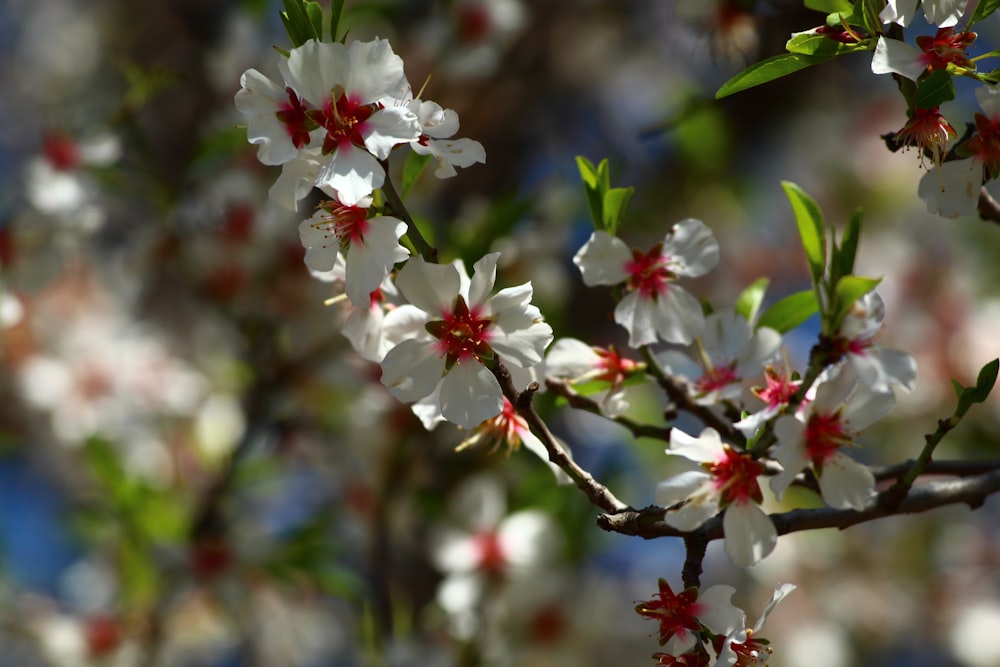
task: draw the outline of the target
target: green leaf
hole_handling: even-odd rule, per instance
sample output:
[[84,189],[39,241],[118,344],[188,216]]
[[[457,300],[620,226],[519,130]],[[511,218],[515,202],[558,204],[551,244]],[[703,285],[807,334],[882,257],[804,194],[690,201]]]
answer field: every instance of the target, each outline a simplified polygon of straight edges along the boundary
[[[603,222],[603,194],[606,189],[601,187],[601,181],[599,171],[588,159],[582,156],[576,156],[576,162],[584,185],[589,208],[595,228],[600,229]],[[600,164],[605,165],[606,160]]]
[[995,359],[982,367],[978,376],[976,384],[972,391],[972,399],[974,402],[981,403],[987,399],[995,384],[1000,370],[1000,359]]
[[322,41],[323,29],[323,8],[316,2],[310,1],[305,3],[305,7],[311,26],[311,30],[313,34],[318,41]]
[[411,150],[406,159],[402,172],[402,176],[400,197],[404,201],[418,180],[428,162],[432,156],[428,154],[419,154]]
[[986,18],[995,12],[1000,8],[1000,0],[979,0],[979,1],[969,20],[968,26],[971,26],[975,23]]
[[805,0],[805,7],[827,14],[852,12],[853,6],[850,0]]
[[843,276],[850,275],[853,271],[861,228],[862,213],[861,209],[857,209],[852,216],[841,238],[839,247],[835,248],[834,255],[832,262],[835,272],[832,278],[835,282]]
[[824,225],[822,213],[817,203],[797,185],[788,181],[783,181],[782,185],[788,198],[794,214],[813,280],[814,285],[820,285],[825,269],[826,254]]
[[818,305],[814,290],[806,290],[787,296],[776,303],[764,312],[758,323],[758,328],[767,327],[775,330],[783,334],[799,326],[818,311]]
[[633,186],[626,188],[613,188],[604,193],[603,201],[602,220],[603,230],[614,236],[620,224],[626,207],[635,190]]
[[942,104],[955,98],[955,91],[951,76],[946,70],[936,70],[929,75],[918,85],[914,103],[917,108],[926,109],[934,109]]
[[721,99],[733,94],[780,78],[813,65],[828,61],[833,56],[808,55],[797,53],[783,53],[754,64],[733,77],[719,88],[715,95],[715,99]]
[[850,275],[840,277],[835,286],[836,308],[833,319],[833,330],[838,329],[844,317],[856,301],[876,288],[882,279]]
[[793,37],[786,42],[786,50],[793,53],[811,56],[824,56],[830,58],[847,53],[870,50],[867,40],[852,44],[845,44],[816,33],[801,33]]
[[755,321],[761,307],[769,281],[767,278],[759,278],[741,292],[736,302],[735,308],[735,312],[751,323]]
[[330,39],[335,42],[338,41],[338,33],[345,0],[333,0],[331,8],[330,29]]
[[[300,46],[310,39],[322,40],[322,11],[318,3],[301,0],[283,0],[285,11],[280,13],[280,17],[284,25],[290,41],[293,47]],[[315,21],[315,9],[310,8],[309,5],[315,5],[320,11],[319,25]]]

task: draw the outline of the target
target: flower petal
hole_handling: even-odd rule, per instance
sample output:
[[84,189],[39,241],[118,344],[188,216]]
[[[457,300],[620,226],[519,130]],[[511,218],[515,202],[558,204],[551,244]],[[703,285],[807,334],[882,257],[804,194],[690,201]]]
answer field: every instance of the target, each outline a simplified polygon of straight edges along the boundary
[[734,503],[727,508],[723,517],[723,526],[725,538],[725,550],[733,564],[739,567],[751,567],[771,553],[777,543],[777,533],[772,521],[754,502]]
[[503,405],[503,394],[498,381],[488,369],[474,359],[456,363],[447,373],[441,383],[441,406],[443,416],[449,421],[466,429],[473,429],[485,420],[494,417],[501,412]]
[[580,269],[583,281],[587,286],[606,285],[614,285],[624,282],[628,277],[626,266],[632,258],[632,251],[623,241],[603,231],[594,231],[587,242],[580,249],[573,258],[574,264]]
[[838,509],[854,509],[860,511],[864,509],[874,492],[875,479],[871,471],[865,466],[837,451],[824,462],[822,473],[819,478],[819,485],[823,499],[829,506]]

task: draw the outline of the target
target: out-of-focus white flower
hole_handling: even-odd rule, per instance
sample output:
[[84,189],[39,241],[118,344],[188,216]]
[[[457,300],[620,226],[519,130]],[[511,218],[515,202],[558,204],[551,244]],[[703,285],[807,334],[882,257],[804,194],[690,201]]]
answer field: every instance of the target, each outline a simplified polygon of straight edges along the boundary
[[[674,427],[671,432],[668,455],[683,457],[692,463],[690,468],[658,484],[656,491],[656,502],[668,508],[663,519],[667,524],[680,530],[692,531],[724,509],[723,525],[725,537],[725,550],[734,564],[740,567],[751,567],[769,554],[777,542],[777,533],[772,522],[759,506],[763,499],[758,479],[765,467],[748,454],[738,452],[724,443],[715,429],[707,428],[696,439]],[[670,508],[680,502],[678,509]]]
[[995,601],[982,601],[962,605],[949,629],[948,643],[952,653],[964,667],[993,667],[1000,663],[1000,645],[996,640],[996,630],[1000,625],[1000,605]]
[[701,276],[716,266],[719,259],[719,246],[710,229],[698,220],[688,219],[676,224],[664,240],[645,253],[633,250],[619,239],[603,231],[595,231],[573,260],[580,270],[585,284],[589,286],[624,284],[626,293],[615,309],[615,321],[629,331],[629,346],[636,347],[653,343],[660,339],[670,342],[688,344],[703,331],[704,321],[701,305],[695,297],[675,284],[676,278]]
[[530,283],[502,290],[491,296],[499,253],[492,253],[479,260],[474,267],[474,275],[470,280],[462,266],[429,264],[420,257],[411,258],[396,277],[396,285],[410,304],[397,308],[399,322],[405,320],[405,330],[392,333],[401,341],[386,354],[382,361],[382,382],[400,401],[414,402],[437,393],[436,401],[445,419],[469,430],[501,412],[503,395],[499,383],[484,363],[495,359],[526,369],[541,362],[544,350],[552,339],[552,328],[542,321],[541,313],[530,302],[532,291]]

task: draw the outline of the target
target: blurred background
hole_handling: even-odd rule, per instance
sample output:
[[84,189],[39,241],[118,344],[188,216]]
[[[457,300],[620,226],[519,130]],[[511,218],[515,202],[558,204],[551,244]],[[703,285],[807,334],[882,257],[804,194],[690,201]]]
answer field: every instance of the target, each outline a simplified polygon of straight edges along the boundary
[[[683,544],[605,534],[593,524],[597,512],[575,488],[555,485],[549,468],[523,450],[457,446],[466,435],[446,423],[431,433],[380,387],[378,366],[360,360],[340,333],[344,315],[305,268],[296,226],[305,215],[279,209],[266,199],[278,169],[260,166],[232,100],[244,70],[253,67],[276,79],[277,48],[290,46],[272,0],[7,0],[0,8],[0,174],[0,665],[11,667],[105,665],[235,666],[462,665],[648,665],[657,646],[654,625],[632,611],[638,601],[651,599],[660,576],[679,587]],[[944,220],[928,214],[915,193],[922,170],[916,151],[889,153],[879,135],[902,128],[906,110],[891,78],[871,75],[868,52],[845,57],[717,102],[713,91],[748,64],[783,51],[790,33],[816,27],[824,18],[794,2],[621,0],[347,0],[345,20],[352,39],[388,38],[415,89],[461,116],[461,135],[483,143],[488,160],[442,182],[425,175],[406,203],[448,260],[502,250],[501,284],[533,281],[536,302],[557,334],[624,349],[625,335],[608,317],[614,303],[606,290],[585,290],[570,259],[592,231],[574,157],[610,158],[613,185],[637,187],[620,235],[637,248],[650,247],[683,217],[699,218],[715,231],[723,251],[720,266],[689,289],[722,309],[758,276],[770,277],[767,303],[808,287],[808,274],[780,180],[794,180],[820,202],[828,221],[843,225],[858,206],[866,212],[857,273],[881,276],[887,323],[878,341],[918,357],[918,383],[887,420],[866,433],[862,458],[876,466],[912,458],[954,403],[949,378],[971,385],[980,367],[1000,352],[1000,227],[977,219]],[[974,512],[965,506],[781,538],[775,553],[750,571],[733,568],[717,543],[710,546],[703,583],[736,585],[735,603],[756,619],[779,581],[800,586],[767,621],[775,667],[1000,666],[1000,502],[995,497]],[[647,506],[668,467],[662,441],[632,439],[625,429],[542,396],[538,404],[580,462],[632,506]],[[1000,450],[999,392],[973,411],[937,452],[941,459],[996,459]],[[662,395],[636,386],[630,416],[662,424]],[[961,85],[958,98],[941,110],[960,131],[978,105]],[[818,328],[808,324],[785,341],[800,369]],[[977,26],[983,54],[1000,36],[991,19]],[[786,497],[784,507],[820,505],[806,492]],[[516,563],[497,562],[498,544],[520,554]]]

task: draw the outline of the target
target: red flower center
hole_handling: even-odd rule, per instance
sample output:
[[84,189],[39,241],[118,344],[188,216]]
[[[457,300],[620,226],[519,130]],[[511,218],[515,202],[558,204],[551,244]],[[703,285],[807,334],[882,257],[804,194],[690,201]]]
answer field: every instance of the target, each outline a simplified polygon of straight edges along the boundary
[[965,53],[977,38],[976,32],[962,32],[955,35],[953,27],[939,29],[934,36],[918,36],[915,41],[923,52],[920,62],[932,71],[946,68],[949,63],[960,67],[973,68],[972,64]]
[[322,153],[330,154],[343,144],[348,143],[363,147],[364,141],[363,132],[366,128],[369,117],[377,110],[377,106],[373,104],[363,104],[357,99],[343,93],[333,95],[324,105],[322,110],[309,111],[310,117],[328,132],[323,143]]
[[498,534],[494,531],[485,531],[477,534],[473,538],[476,550],[477,568],[491,575],[503,575],[507,562]]
[[840,447],[852,444],[852,440],[848,431],[842,421],[839,413],[831,414],[813,414],[807,422],[805,432],[805,448],[815,467],[819,467],[837,451]]
[[336,238],[340,248],[347,248],[354,243],[364,243],[366,233],[370,226],[367,218],[368,209],[363,207],[345,205],[335,200],[330,200],[320,204],[321,209],[327,213],[320,222],[313,225],[319,228],[325,227]]
[[596,366],[603,371],[598,375],[596,379],[610,383],[616,387],[622,384],[629,375],[637,370],[638,364],[634,361],[630,359],[621,357],[613,347],[606,349],[594,348],[595,353],[599,356],[599,360]]
[[707,370],[703,375],[696,383],[696,390],[703,395],[715,391],[720,390],[733,383],[739,382],[739,378],[736,373],[735,362],[724,366],[721,366]]
[[309,132],[316,127],[316,123],[310,119],[309,113],[302,99],[298,97],[291,87],[286,87],[289,101],[280,105],[280,109],[276,114],[277,118],[282,122],[294,146],[299,150],[310,143]]
[[777,408],[787,404],[801,385],[801,381],[793,381],[785,374],[768,367],[765,371],[765,378],[766,386],[762,388],[757,388],[752,391],[757,397],[766,402],[769,408]]
[[660,578],[658,600],[645,601],[636,606],[636,612],[647,618],[656,620],[660,623],[659,634],[659,640],[662,645],[675,635],[685,637],[688,631],[699,631],[700,625],[697,616],[702,610],[702,605],[697,603],[698,589],[690,588],[677,595],[673,593],[668,583]]
[[627,284],[629,290],[638,290],[643,297],[656,299],[657,295],[667,292],[667,283],[677,277],[668,268],[668,257],[662,255],[662,243],[658,244],[646,254],[633,249],[633,257],[631,261],[627,262],[625,268],[629,276]]
[[78,144],[71,138],[63,133],[49,134],[43,138],[42,151],[45,158],[53,168],[59,171],[70,171],[79,167],[80,159]]
[[723,447],[725,454],[721,461],[705,464],[705,468],[714,476],[714,483],[720,494],[720,505],[724,507],[732,503],[743,504],[751,501],[759,503],[764,499],[757,479],[764,471],[763,465],[747,454],[738,452],[727,445]]
[[493,352],[489,345],[491,319],[481,316],[478,308],[470,309],[461,295],[456,298],[455,305],[451,311],[443,314],[444,319],[427,323],[426,330],[437,339],[441,353],[446,355],[448,368],[461,361],[475,359],[492,358]]

